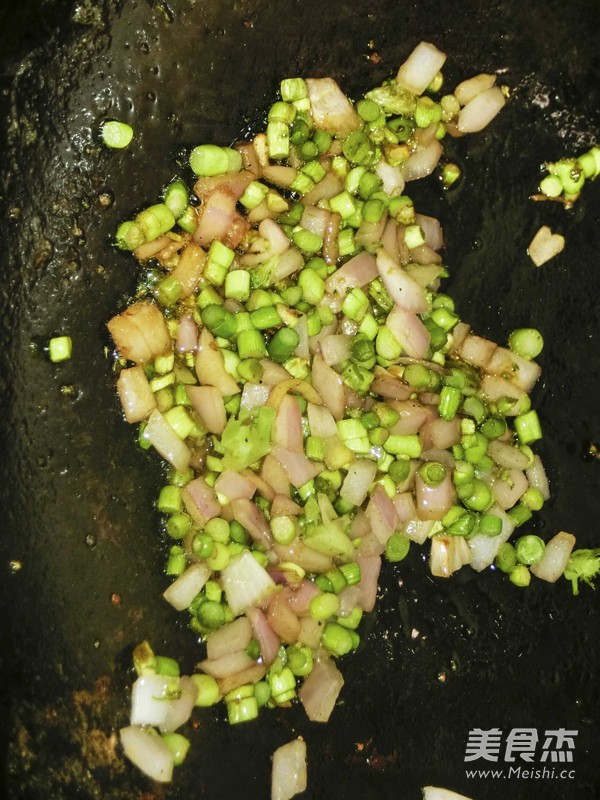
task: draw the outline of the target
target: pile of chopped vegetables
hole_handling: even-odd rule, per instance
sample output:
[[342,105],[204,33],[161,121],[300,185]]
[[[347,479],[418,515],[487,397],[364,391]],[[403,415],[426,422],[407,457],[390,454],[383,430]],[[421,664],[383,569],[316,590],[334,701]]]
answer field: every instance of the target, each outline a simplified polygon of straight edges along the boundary
[[[184,760],[189,741],[176,732],[195,708],[224,701],[232,725],[254,719],[263,706],[284,706],[298,699],[312,721],[328,720],[344,682],[337,660],[358,648],[361,617],[374,608],[382,558],[398,563],[413,545],[428,548],[431,574],[446,578],[467,564],[478,572],[496,563],[516,586],[526,586],[533,576],[552,582],[565,572],[575,539],[563,531],[548,542],[530,534],[508,541],[550,496],[542,461],[530,448],[543,434],[529,395],[541,371],[535,361],[544,343],[534,328],[514,331],[505,348],[474,334],[439,287],[447,272],[442,260],[443,234],[438,221],[415,210],[409,183],[440,170],[447,188],[461,175],[455,164],[443,164],[443,138],[482,130],[502,108],[506,97],[492,75],[480,74],[442,95],[444,54],[430,44],[421,42],[393,78],[352,103],[331,78],[282,80],[281,98],[270,107],[265,131],[230,148],[201,143],[189,155],[196,178],[191,194],[181,178],[168,185],[162,199],[119,227],[115,241],[144,265],[136,300],[108,323],[119,355],[117,388],[127,421],[139,425],[139,446],[155,449],[170,466],[157,502],[171,545],[165,572],[174,579],[163,595],[174,608],[189,615],[190,626],[207,645],[196,674],[181,678],[176,661],[154,654],[147,642],[136,648],[131,724],[120,733],[126,754],[145,772],[159,781],[171,780],[173,766]],[[277,774],[301,776],[298,785],[274,782],[273,798],[290,797],[301,789],[303,743],[290,748],[290,768],[277,761]],[[598,569],[574,565],[567,577],[589,581]]]

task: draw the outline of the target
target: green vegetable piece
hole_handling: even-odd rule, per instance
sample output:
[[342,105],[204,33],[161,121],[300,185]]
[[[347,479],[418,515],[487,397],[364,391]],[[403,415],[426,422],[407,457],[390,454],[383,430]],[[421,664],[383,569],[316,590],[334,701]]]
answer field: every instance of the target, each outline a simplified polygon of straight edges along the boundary
[[388,561],[393,563],[401,561],[407,556],[410,548],[410,541],[402,532],[396,532],[391,535],[386,544],[385,552],[385,556]]
[[519,563],[529,566],[536,563],[541,560],[545,550],[545,543],[539,536],[533,535],[523,535],[515,543],[515,549],[517,560]]
[[573,551],[570,556],[564,572],[564,577],[572,583],[573,595],[579,595],[579,581],[582,581],[592,588],[594,588],[593,579],[597,576],[600,571],[600,548],[593,549],[581,549]]
[[133,128],[129,124],[114,120],[104,122],[101,128],[101,136],[104,143],[107,147],[114,149],[122,149],[128,146],[132,141],[134,134]]
[[58,363],[70,359],[72,352],[72,341],[70,336],[60,336],[58,337],[53,337],[49,342],[49,358],[54,363]]

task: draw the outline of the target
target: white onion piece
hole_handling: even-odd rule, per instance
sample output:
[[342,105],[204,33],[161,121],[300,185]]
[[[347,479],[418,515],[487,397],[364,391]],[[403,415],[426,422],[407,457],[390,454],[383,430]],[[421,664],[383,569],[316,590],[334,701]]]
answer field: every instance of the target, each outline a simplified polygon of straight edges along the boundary
[[211,244],[214,239],[224,239],[230,230],[236,215],[236,196],[225,186],[222,188],[218,188],[206,195],[200,208],[197,227],[193,235],[193,241],[205,247]]
[[134,683],[132,689],[130,721],[132,725],[152,725],[157,726],[163,724],[167,718],[169,710],[169,691],[178,684],[179,679],[152,674],[138,677]]
[[198,327],[193,319],[190,315],[184,314],[179,320],[176,344],[177,351],[181,353],[191,353],[196,351],[198,343]]
[[252,637],[252,627],[250,622],[245,616],[241,616],[215,631],[208,636],[206,650],[208,659],[213,660],[240,650],[244,650],[249,644]]
[[321,592],[320,588],[312,581],[304,578],[296,589],[295,587],[292,592],[288,595],[288,604],[294,613],[299,617],[309,615],[310,601]]
[[391,331],[402,346],[405,353],[409,356],[415,358],[424,358],[429,348],[430,342],[430,335],[427,329],[416,313],[410,312],[395,305],[386,320],[386,325]]
[[167,588],[163,594],[164,599],[178,611],[186,609],[202,589],[211,575],[211,570],[204,562],[199,562],[189,566],[182,574],[178,576],[172,584]]
[[498,505],[505,510],[513,507],[524,493],[529,487],[527,479],[524,473],[520,470],[510,468],[508,480],[503,480],[500,478],[493,479],[490,484]]
[[216,480],[214,488],[217,495],[222,495],[228,500],[233,500],[242,497],[249,499],[252,498],[256,490],[255,484],[240,474],[232,470],[224,470]]
[[358,255],[368,254],[368,252],[377,248],[382,239],[382,236],[388,221],[387,212],[384,212],[378,222],[372,222],[362,221],[355,235],[355,245],[364,250]]
[[301,629],[298,641],[303,645],[310,647],[315,651],[320,645],[322,632],[325,622],[308,616],[301,618]]
[[465,539],[460,536],[444,536],[434,535],[431,540],[430,563],[430,570],[433,575],[437,577],[448,577],[466,564],[470,563],[472,559],[471,552]]
[[562,235],[553,233],[549,227],[544,225],[536,233],[528,248],[528,253],[531,259],[538,268],[564,250],[565,244],[565,239]]
[[198,667],[207,674],[217,679],[222,679],[230,677],[239,673],[255,664],[243,649],[220,657],[216,659],[206,659],[198,663]]
[[420,96],[431,83],[444,64],[447,56],[432,44],[422,40],[399,68],[396,78],[399,84],[413,94]]
[[527,402],[527,393],[514,384],[501,377],[489,375],[485,375],[482,380],[480,386],[480,395],[489,402],[493,402],[503,398],[513,398],[515,402],[512,408],[504,412],[505,416],[513,416],[518,415],[523,407]]
[[362,121],[347,98],[333,78],[326,77],[318,79],[310,78],[306,79],[308,94],[311,105],[311,113],[314,124],[317,129],[322,129],[342,137],[362,127]]
[[350,349],[352,337],[344,332],[323,337],[321,341],[321,353],[324,360],[327,365],[332,366],[343,363],[349,359],[350,355]]
[[[443,269],[441,265],[442,259],[441,255],[427,244],[423,244],[410,250],[409,253],[411,261],[415,264],[422,266],[438,265],[437,272],[440,273]],[[432,283],[432,288],[436,289],[435,280]]]
[[306,744],[303,739],[298,738],[278,748],[273,755],[273,761],[271,783],[271,800],[287,800],[305,791],[307,786]]
[[[270,502],[272,502],[276,494],[274,490],[270,485],[262,476],[256,473],[251,468],[247,468],[241,471],[240,475],[252,483],[259,494]],[[266,547],[267,545],[266,539],[264,543]]]
[[488,536],[481,534],[477,534],[468,540],[468,544],[472,556],[471,567],[475,570],[479,572],[492,565],[501,545],[509,539],[513,532],[515,527],[510,517],[498,506],[494,504],[487,513],[500,517],[502,524],[501,532],[496,536]]
[[405,492],[397,493],[392,500],[396,513],[399,525],[399,529],[403,529],[403,524],[411,520],[416,519],[417,514],[413,493],[406,490]]
[[195,290],[199,282],[205,267],[207,259],[207,253],[197,244],[191,242],[184,249],[179,258],[177,265],[170,273],[170,277],[178,282],[181,286],[180,299],[188,298]]
[[439,162],[443,152],[442,144],[435,138],[431,143],[422,149],[414,151],[406,162],[402,166],[402,170],[404,177],[407,182],[423,178],[431,174],[434,170]]
[[263,459],[261,470],[261,476],[273,489],[276,496],[280,495],[289,498],[291,493],[290,486],[290,482],[280,463],[273,455],[269,454]]
[[431,441],[431,447],[446,452],[453,446],[459,443],[461,436],[460,418],[456,417],[449,421],[439,418],[432,419],[426,423],[424,435],[428,435]]
[[223,432],[227,422],[227,416],[222,393],[216,387],[210,386],[187,386],[186,392],[192,406],[198,415],[203,426],[211,433],[219,435]]
[[358,585],[353,585],[347,586],[339,593],[340,606],[337,612],[337,616],[344,618],[350,615],[356,606],[362,606],[362,591]]
[[361,459],[353,462],[349,467],[340,490],[340,497],[355,506],[361,506],[367,495],[369,488],[375,477],[377,470],[377,463],[369,459]]
[[271,628],[283,643],[294,644],[298,639],[300,632],[300,623],[297,617],[290,607],[287,601],[287,596],[285,590],[274,594],[270,600],[267,612],[267,619]]
[[274,423],[273,434],[273,442],[290,451],[303,454],[304,450],[304,440],[302,424],[302,415],[299,404],[292,395],[286,394],[282,400],[277,411]]
[[462,345],[466,337],[470,331],[470,327],[467,323],[460,321],[455,327],[452,332],[452,337],[453,345],[454,349],[459,349]]
[[267,164],[262,167],[262,173],[265,180],[281,188],[289,188],[297,176],[296,170],[290,166],[271,164]]
[[263,679],[267,670],[267,665],[260,663],[253,663],[252,665],[237,673],[218,680],[218,685],[221,696],[225,696],[230,692],[244,685],[254,684]]
[[279,256],[277,263],[273,270],[269,283],[270,284],[276,283],[301,269],[304,265],[304,260],[302,255],[298,249],[294,247],[289,247],[286,251]]
[[117,382],[117,390],[126,420],[131,424],[145,420],[156,407],[156,400],[142,366],[137,366],[121,370]]
[[164,249],[169,245],[173,244],[173,240],[166,236],[162,236],[151,241],[145,242],[134,250],[134,256],[139,261],[143,261],[155,257]]
[[395,197],[401,194],[405,186],[405,179],[401,165],[393,166],[381,159],[374,168],[374,171],[381,180],[383,185],[383,189],[389,197]]
[[312,365],[312,384],[314,388],[321,396],[325,404],[336,420],[340,420],[344,416],[345,408],[345,399],[344,384],[341,376],[332,369],[325,361],[319,353],[314,355]]
[[309,720],[317,722],[327,722],[334,708],[337,699],[344,684],[344,680],[342,675],[331,658],[322,658],[315,663],[311,672],[304,680],[298,692],[298,696],[305,710]]
[[294,351],[295,356],[308,360],[310,357],[308,329],[308,319],[306,315],[302,313],[297,321],[294,329],[298,335],[299,339],[298,345]]
[[259,643],[262,661],[268,666],[274,661],[278,654],[280,643],[279,638],[270,626],[266,617],[262,610],[255,608],[249,608],[246,613],[249,620],[252,626],[254,636]]
[[398,421],[390,428],[390,433],[398,435],[409,435],[416,434],[423,425],[429,420],[437,416],[435,411],[430,408],[423,405],[415,400],[390,401],[390,406],[400,414]]
[[550,498],[550,490],[548,478],[542,462],[539,456],[535,455],[533,463],[531,467],[525,470],[529,484],[540,492],[545,502]]
[[378,251],[376,258],[377,269],[384,285],[391,297],[398,306],[406,311],[419,312],[425,312],[430,308],[423,288],[401,267],[394,260],[383,248]]
[[166,419],[156,408],[150,415],[143,436],[150,442],[163,458],[173,465],[178,471],[185,472],[188,468],[191,457],[191,452],[188,446],[180,439]]
[[533,387],[541,373],[541,367],[534,361],[525,359],[506,348],[501,347],[497,347],[487,365],[486,370],[489,373],[500,377],[504,377],[527,393],[531,392]]
[[[410,259],[401,257],[399,242],[404,242],[404,228],[399,226],[395,219],[390,218],[386,224],[381,237],[381,243],[384,249],[392,259],[396,260],[398,263],[403,264]],[[406,255],[407,251],[401,255]],[[402,235],[399,234],[402,230]]]
[[394,506],[382,485],[377,485],[366,507],[365,512],[370,524],[372,532],[374,533],[382,544],[386,544],[391,535],[396,530],[397,522],[397,518]]
[[403,527],[403,531],[408,538],[418,544],[423,544],[429,536],[435,524],[435,520],[429,520],[409,519]]
[[243,410],[252,410],[266,405],[270,392],[270,387],[265,384],[256,384],[248,382],[244,384],[240,405]]
[[495,440],[488,443],[487,453],[500,467],[511,469],[524,470],[527,466],[529,462],[529,457],[519,449],[505,442]]
[[445,477],[439,484],[432,486],[428,485],[417,472],[415,479],[416,503],[419,519],[434,520],[442,519],[452,506],[455,499],[455,493],[451,477],[448,471]]
[[443,231],[439,220],[430,216],[419,214],[415,214],[415,223],[421,226],[425,239],[425,243],[435,251],[441,249],[444,245]]
[[471,133],[480,131],[488,125],[505,105],[506,100],[500,88],[494,86],[478,94],[464,106],[464,108],[459,112],[457,124],[458,130],[462,133]]
[[279,561],[289,561],[294,563],[301,567],[306,572],[314,572],[318,573],[327,572],[332,566],[332,561],[331,557],[316,550],[308,546],[297,537],[290,545],[275,545],[273,549],[276,554]]
[[301,227],[323,238],[332,213],[325,209],[315,206],[305,205],[303,213],[300,222]]
[[461,106],[464,106],[472,100],[478,95],[491,88],[495,85],[496,77],[494,74],[481,73],[463,81],[455,87],[454,94]]
[[271,518],[284,515],[287,516],[297,516],[302,514],[303,508],[292,500],[290,497],[279,493],[274,496],[271,506],[270,514]]
[[423,800],[470,800],[470,798],[447,789],[429,786],[423,788]]
[[241,171],[237,172],[229,172],[221,175],[213,176],[202,176],[198,178],[194,185],[194,193],[204,201],[205,196],[218,189],[229,191],[237,201],[242,195],[250,181],[254,180],[255,176],[250,171]]
[[290,244],[290,240],[285,232],[278,223],[271,219],[266,218],[259,225],[258,230],[261,236],[265,238],[269,243],[271,252],[281,254],[289,248]]
[[266,570],[256,560],[247,549],[231,560],[221,573],[221,582],[230,608],[235,617],[242,614],[249,608],[259,605],[276,590],[276,585]]
[[[251,537],[258,543],[268,549],[272,543],[272,539],[269,524],[260,508],[251,500],[242,497],[231,501],[231,507],[234,519],[247,530]],[[251,479],[248,472],[248,479]]]
[[363,610],[367,612],[372,611],[375,605],[378,587],[377,583],[381,567],[381,558],[378,554],[373,556],[357,556],[356,560],[360,567],[361,571],[361,579],[358,585],[361,589]]
[[220,515],[222,508],[216,496],[214,488],[208,484],[203,476],[198,476],[186,484],[182,491],[182,498],[187,511],[197,524],[203,527],[211,519]]
[[472,334],[468,334],[457,348],[458,354],[462,360],[474,366],[486,369],[497,347],[496,343],[490,340]]
[[411,388],[400,379],[392,375],[386,370],[376,366],[374,370],[375,378],[371,386],[371,391],[387,399],[403,400],[408,398],[412,393]]
[[261,382],[267,386],[272,387],[284,381],[289,380],[290,376],[286,369],[270,359],[265,358],[260,361],[263,371]]
[[120,314],[115,316],[108,322],[107,326],[118,350],[123,357],[138,364],[144,364],[171,350],[171,341],[164,317],[158,308],[151,301],[140,301],[133,304]]
[[194,680],[188,676],[182,676],[179,683],[180,689],[180,696],[172,700],[168,703],[168,712],[165,721],[159,725],[160,733],[172,732],[188,721],[194,708],[198,694],[198,687]]
[[195,368],[197,377],[202,384],[214,386],[225,396],[240,393],[240,388],[236,382],[225,369],[223,357],[217,344],[212,334],[207,328],[203,327],[200,334],[198,349],[195,360]]
[[320,406],[309,402],[307,405],[307,413],[311,435],[318,437],[325,438],[337,435],[337,428],[335,420],[329,409],[324,406]]
[[319,473],[320,469],[301,452],[294,452],[278,445],[273,448],[273,455],[279,461],[291,483],[297,488],[300,487],[313,478]]
[[161,737],[150,731],[133,725],[120,729],[120,736],[125,755],[135,766],[152,779],[163,783],[170,782],[172,778],[174,763],[172,752]]
[[540,561],[531,566],[531,571],[536,577],[549,582],[555,582],[563,574],[572,551],[575,545],[576,539],[572,534],[561,531],[546,543],[545,551]]
[[323,178],[307,193],[303,196],[302,200],[304,204],[316,205],[321,199],[329,199],[342,191],[343,187],[343,182],[335,172],[329,170]]

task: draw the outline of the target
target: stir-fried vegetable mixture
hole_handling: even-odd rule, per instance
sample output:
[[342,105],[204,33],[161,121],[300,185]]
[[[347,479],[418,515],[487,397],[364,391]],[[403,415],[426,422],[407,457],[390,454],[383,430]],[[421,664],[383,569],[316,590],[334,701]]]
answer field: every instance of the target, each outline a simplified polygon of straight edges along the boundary
[[575,538],[563,531],[548,543],[530,534],[508,541],[550,497],[544,469],[531,447],[543,434],[529,395],[541,371],[534,361],[544,346],[540,332],[529,328],[513,332],[507,348],[473,334],[439,284],[447,271],[442,259],[443,235],[438,221],[415,210],[409,184],[440,169],[446,187],[461,175],[455,164],[443,164],[443,137],[479,131],[501,110],[506,98],[492,75],[479,75],[443,94],[444,53],[422,42],[392,79],[351,103],[333,79],[283,79],[279,98],[269,109],[265,131],[230,148],[204,143],[192,150],[189,163],[196,177],[191,193],[183,179],[173,180],[159,201],[120,226],[115,241],[142,263],[143,275],[135,301],[108,324],[120,357],[117,387],[127,421],[138,424],[141,448],[155,448],[171,467],[157,504],[172,543],[165,572],[174,579],[163,595],[207,645],[195,675],[180,678],[178,664],[142,645],[136,649],[131,725],[121,733],[127,755],[154,779],[166,781],[185,756],[189,742],[175,731],[196,707],[224,701],[231,724],[252,720],[263,706],[284,706],[299,698],[311,720],[327,721],[344,682],[337,661],[359,645],[361,616],[374,608],[382,559],[401,561],[412,545],[428,548],[431,574],[446,578],[466,564],[479,571],[495,563],[519,587],[536,577],[554,582],[570,563],[568,578],[590,580],[597,569],[570,558]]

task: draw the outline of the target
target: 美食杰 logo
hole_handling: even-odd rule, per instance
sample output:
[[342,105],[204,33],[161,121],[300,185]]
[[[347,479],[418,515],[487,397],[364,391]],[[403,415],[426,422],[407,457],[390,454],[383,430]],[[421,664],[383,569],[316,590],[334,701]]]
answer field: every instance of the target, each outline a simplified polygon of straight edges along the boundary
[[[466,743],[464,760],[466,765],[474,768],[466,768],[466,777],[479,778],[572,779],[575,775],[575,769],[565,767],[573,764],[576,738],[579,731],[562,728],[539,731],[535,728],[515,728],[505,732],[498,728],[485,729],[475,728],[469,731]],[[489,767],[489,762],[496,764],[495,768]],[[475,762],[479,762],[476,769]]]

